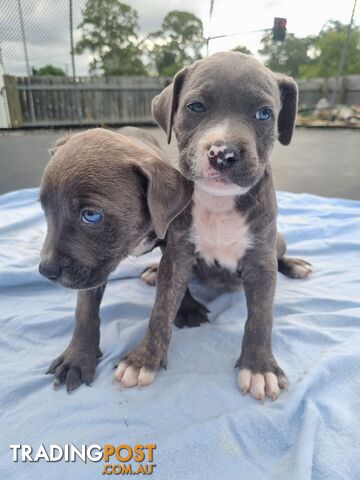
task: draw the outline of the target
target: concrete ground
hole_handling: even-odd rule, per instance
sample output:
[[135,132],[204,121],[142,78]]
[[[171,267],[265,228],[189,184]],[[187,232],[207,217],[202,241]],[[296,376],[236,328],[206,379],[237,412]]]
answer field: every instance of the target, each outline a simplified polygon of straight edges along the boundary
[[[295,132],[291,146],[285,147],[277,143],[272,156],[272,162],[276,189],[294,192],[307,192],[329,197],[338,197],[356,199],[360,199],[360,131],[340,129],[332,130],[308,129],[298,128]],[[48,150],[54,143],[56,139],[68,132],[56,130],[47,131],[26,131],[4,132],[0,133],[0,194],[10,191],[39,185],[42,172],[49,158]],[[166,143],[165,134],[159,129],[155,127],[148,127],[149,131],[154,134],[160,143],[169,153],[172,158],[176,159],[176,146],[174,140],[169,147]]]

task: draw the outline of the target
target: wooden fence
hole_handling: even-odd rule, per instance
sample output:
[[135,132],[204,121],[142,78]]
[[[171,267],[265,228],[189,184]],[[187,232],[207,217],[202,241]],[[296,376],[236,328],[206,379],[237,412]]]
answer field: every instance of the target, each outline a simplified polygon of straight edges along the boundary
[[[154,124],[151,112],[151,101],[172,79],[164,77],[155,78],[151,77],[78,77],[74,79],[70,77],[14,77],[5,75],[4,79],[11,124],[11,128],[26,127],[43,127],[81,125],[124,124]],[[314,107],[321,97],[331,98],[335,82],[334,78],[324,79],[298,80],[300,94],[299,101],[300,107]],[[338,101],[349,104],[360,104],[360,75],[351,75],[342,79]]]
[[151,113],[151,99],[162,90],[172,80],[168,78],[136,77],[78,77],[74,79],[70,77],[13,77],[5,75],[5,86],[8,102],[11,124],[14,127],[77,125],[128,124],[141,124],[154,123]]
[[[299,103],[300,107],[314,107],[318,101],[322,98],[332,99],[332,94],[335,86],[336,80],[333,76],[329,78],[317,78],[305,80],[299,80],[297,81],[299,88]],[[360,75],[349,75],[341,79],[339,92],[338,93],[337,103],[348,104],[346,105],[360,104]]]

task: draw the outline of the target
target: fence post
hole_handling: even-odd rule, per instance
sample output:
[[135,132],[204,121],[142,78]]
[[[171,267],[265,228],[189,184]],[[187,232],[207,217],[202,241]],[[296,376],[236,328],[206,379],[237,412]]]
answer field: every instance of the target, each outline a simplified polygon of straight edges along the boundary
[[[28,77],[29,77],[29,84],[31,81],[31,77],[32,73],[30,67],[28,54],[27,45],[23,15],[22,11],[21,0],[17,0],[19,13],[20,25],[22,37],[24,52],[26,68]],[[35,114],[33,97],[32,92],[33,91],[29,90],[29,98],[30,112],[32,123],[35,124],[36,119]]]
[[340,89],[340,93],[339,97],[340,103],[344,104],[345,102],[347,91],[348,84],[348,80],[347,77],[343,76],[341,79]]
[[328,99],[329,95],[329,89],[328,78],[324,77],[326,78],[323,78],[322,87],[322,97]]
[[20,103],[19,92],[17,86],[17,80],[14,76],[4,75],[4,83],[7,100],[9,114],[10,120],[10,126],[13,128],[21,128],[23,125],[23,119],[21,107]]
[[4,76],[4,72],[2,60],[1,49],[0,47],[0,128],[10,128],[11,126],[10,122],[10,118],[8,106],[8,100],[6,92]]
[[78,119],[81,126],[82,123],[82,113],[81,100],[80,93],[78,89],[78,85],[76,79],[75,55],[74,45],[73,30],[73,1],[69,0],[69,16],[70,38],[70,48],[72,68],[72,74],[73,84],[75,88],[75,96],[76,108]]

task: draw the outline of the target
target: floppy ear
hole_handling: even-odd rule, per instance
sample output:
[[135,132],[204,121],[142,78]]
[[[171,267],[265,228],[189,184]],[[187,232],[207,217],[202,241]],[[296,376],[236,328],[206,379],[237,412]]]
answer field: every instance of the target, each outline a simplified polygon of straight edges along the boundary
[[295,125],[297,111],[298,97],[298,88],[296,82],[290,77],[283,75],[277,75],[280,92],[282,105],[278,119],[278,130],[279,134],[278,139],[283,145],[287,145],[290,143]]
[[147,185],[146,194],[148,207],[155,232],[159,239],[164,239],[168,228],[170,224],[185,208],[189,203],[191,199],[193,191],[193,183],[182,176],[180,172],[170,165],[159,159],[153,159],[148,161],[136,162],[135,167],[142,174],[147,178]]
[[167,134],[167,138],[168,144],[170,144],[174,117],[177,110],[181,91],[184,81],[189,70],[189,67],[185,67],[177,73],[174,78],[173,83],[168,86],[158,95],[152,100],[152,114],[155,120],[158,124]]
[[54,154],[60,146],[62,146],[69,140],[70,136],[71,135],[67,135],[62,137],[57,140],[56,141],[53,147],[48,150],[51,156],[55,155]]

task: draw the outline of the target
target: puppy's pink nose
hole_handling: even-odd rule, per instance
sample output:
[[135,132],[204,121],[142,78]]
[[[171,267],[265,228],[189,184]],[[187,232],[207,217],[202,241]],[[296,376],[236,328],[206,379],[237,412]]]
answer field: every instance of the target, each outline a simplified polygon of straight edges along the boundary
[[217,157],[221,158],[223,157],[225,152],[227,149],[226,145],[222,142],[215,142],[215,143],[211,145],[208,151],[208,157],[211,158],[217,158]]
[[222,142],[215,142],[209,149],[207,155],[209,163],[213,168],[220,171],[231,166],[233,164],[238,160],[240,160],[240,152],[235,146],[231,145],[227,145]]

